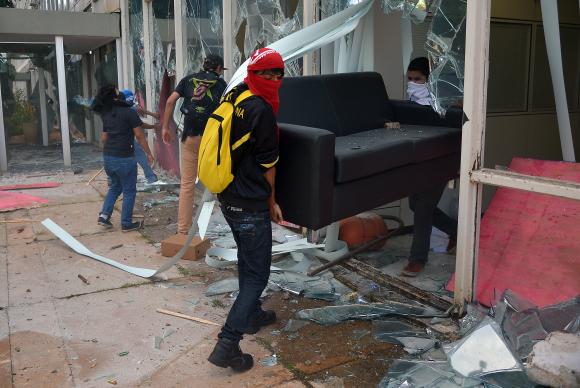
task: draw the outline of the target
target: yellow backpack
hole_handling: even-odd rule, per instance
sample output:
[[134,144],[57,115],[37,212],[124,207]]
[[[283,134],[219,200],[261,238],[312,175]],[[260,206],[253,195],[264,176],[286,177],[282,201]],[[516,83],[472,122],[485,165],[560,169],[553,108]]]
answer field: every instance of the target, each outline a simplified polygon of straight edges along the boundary
[[238,95],[234,89],[224,96],[218,107],[210,116],[205,127],[204,132],[201,139],[198,157],[198,177],[207,189],[214,193],[222,193],[233,180],[231,150],[232,152],[231,140],[231,132],[232,124],[235,108],[243,101],[253,95],[249,89]]

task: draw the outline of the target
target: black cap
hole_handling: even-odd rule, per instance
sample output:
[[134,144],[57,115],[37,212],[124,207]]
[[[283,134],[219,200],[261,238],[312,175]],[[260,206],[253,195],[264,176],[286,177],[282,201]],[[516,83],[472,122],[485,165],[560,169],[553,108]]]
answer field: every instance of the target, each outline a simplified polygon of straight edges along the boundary
[[203,69],[206,70],[214,70],[219,66],[221,66],[224,70],[228,70],[224,67],[224,62],[222,57],[218,55],[214,54],[209,54],[205,59],[203,65]]

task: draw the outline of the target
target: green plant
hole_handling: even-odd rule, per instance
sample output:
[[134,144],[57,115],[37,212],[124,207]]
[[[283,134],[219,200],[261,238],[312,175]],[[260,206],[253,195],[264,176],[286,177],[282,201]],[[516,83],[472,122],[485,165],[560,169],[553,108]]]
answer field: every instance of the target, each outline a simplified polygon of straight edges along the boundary
[[14,94],[14,109],[12,115],[8,118],[7,122],[9,126],[10,130],[10,135],[14,136],[23,134],[23,125],[28,122],[33,122],[36,118],[36,110],[32,104],[28,101],[22,89],[18,89]]

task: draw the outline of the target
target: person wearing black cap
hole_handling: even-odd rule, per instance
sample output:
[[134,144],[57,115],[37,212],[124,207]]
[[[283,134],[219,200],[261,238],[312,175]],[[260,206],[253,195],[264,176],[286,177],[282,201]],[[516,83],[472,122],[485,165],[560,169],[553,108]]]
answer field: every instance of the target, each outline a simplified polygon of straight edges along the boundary
[[182,79],[167,100],[162,125],[162,135],[164,143],[169,144],[173,141],[174,134],[168,127],[173,114],[176,102],[180,98],[184,99],[181,110],[184,115],[184,127],[181,139],[183,144],[181,156],[181,179],[178,216],[178,234],[187,234],[191,226],[194,206],[195,183],[197,176],[197,167],[198,153],[201,136],[211,113],[216,109],[219,104],[221,97],[227,86],[224,80],[220,77],[224,69],[223,59],[218,55],[210,54],[205,58],[202,71],[188,75]]

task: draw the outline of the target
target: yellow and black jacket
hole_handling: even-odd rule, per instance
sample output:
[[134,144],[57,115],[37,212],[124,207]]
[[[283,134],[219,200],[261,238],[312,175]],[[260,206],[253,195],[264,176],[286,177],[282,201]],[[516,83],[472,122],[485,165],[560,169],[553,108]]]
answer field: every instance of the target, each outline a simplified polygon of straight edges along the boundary
[[[278,160],[278,133],[275,115],[270,105],[262,98],[254,95],[240,103],[234,114],[231,137],[233,173],[234,179],[226,189],[217,196],[223,205],[236,207],[250,211],[268,210],[267,200],[271,193],[271,188],[264,176],[265,172],[276,164]],[[235,88],[240,94],[249,88],[244,83]]]

